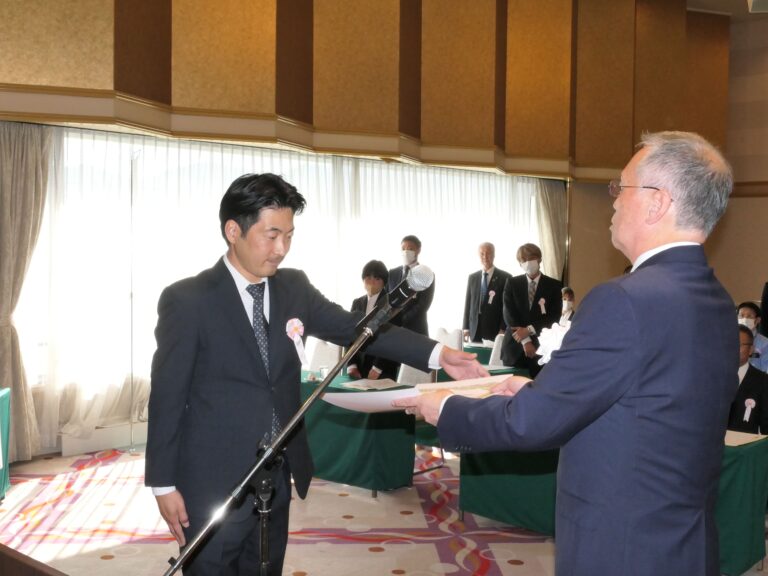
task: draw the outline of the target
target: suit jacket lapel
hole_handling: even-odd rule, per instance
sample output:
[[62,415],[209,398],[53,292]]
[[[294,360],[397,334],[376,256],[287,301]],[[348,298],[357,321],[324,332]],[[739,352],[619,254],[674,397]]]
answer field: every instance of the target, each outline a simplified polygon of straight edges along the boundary
[[215,301],[221,309],[224,316],[231,326],[233,331],[249,351],[252,361],[263,371],[263,365],[254,334],[253,326],[246,316],[242,301],[230,272],[221,259],[214,268],[216,281],[215,292]]

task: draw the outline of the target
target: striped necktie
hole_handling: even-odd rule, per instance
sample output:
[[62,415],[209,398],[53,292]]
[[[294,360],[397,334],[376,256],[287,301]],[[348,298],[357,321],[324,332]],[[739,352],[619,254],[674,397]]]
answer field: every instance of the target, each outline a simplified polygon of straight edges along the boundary
[[[268,337],[267,323],[263,313],[264,305],[264,292],[266,284],[264,282],[257,284],[251,284],[246,289],[253,298],[253,314],[252,318],[253,328],[259,350],[268,378],[269,378],[269,360]],[[281,428],[275,408],[273,407],[271,427],[271,437],[274,438],[279,434]]]

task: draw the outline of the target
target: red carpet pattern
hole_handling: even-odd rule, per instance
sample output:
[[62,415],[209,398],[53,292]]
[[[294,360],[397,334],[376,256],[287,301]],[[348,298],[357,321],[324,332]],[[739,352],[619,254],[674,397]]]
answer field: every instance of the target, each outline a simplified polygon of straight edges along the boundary
[[[414,486],[371,497],[370,491],[315,479],[307,501],[293,500],[291,515],[291,530],[284,575],[298,576],[399,574],[413,576],[440,574],[497,576],[538,574],[549,575],[553,573],[552,540],[529,531],[501,526],[469,514],[459,519],[457,460],[442,468],[414,476]],[[143,486],[144,454],[112,450],[71,458],[39,460],[12,468],[12,487],[0,508],[0,542],[70,574],[163,574],[167,557],[178,552],[156,508],[151,492]],[[422,469],[435,463],[430,451],[419,450],[417,463]]]

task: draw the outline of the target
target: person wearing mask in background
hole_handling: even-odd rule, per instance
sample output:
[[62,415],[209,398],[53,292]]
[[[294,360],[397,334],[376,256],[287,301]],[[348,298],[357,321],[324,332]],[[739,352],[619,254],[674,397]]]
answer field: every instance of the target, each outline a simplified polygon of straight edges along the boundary
[[549,328],[560,319],[562,308],[561,282],[539,272],[543,254],[536,244],[526,243],[518,248],[517,259],[525,273],[511,278],[506,283],[503,294],[503,309],[504,319],[507,326],[502,346],[501,359],[505,365],[527,369],[534,378],[541,368],[536,351],[538,347],[538,336],[543,328]]
[[467,452],[560,450],[557,474],[555,572],[556,576],[720,576],[719,543],[715,511],[729,410],[738,386],[738,329],[733,317],[734,303],[707,263],[703,244],[725,211],[733,183],[730,167],[718,150],[698,134],[680,132],[643,134],[641,147],[608,190],[614,201],[610,228],[612,244],[634,264],[632,272],[600,284],[586,295],[561,345],[534,381],[514,375],[492,389],[493,394],[484,398],[466,398],[445,390],[396,400],[392,404],[437,426],[441,445],[445,450]]
[[752,331],[754,338],[754,350],[749,362],[755,367],[764,372],[768,372],[768,339],[759,332],[759,328],[761,321],[761,311],[759,306],[753,302],[746,301],[738,305],[737,309],[738,319],[738,323],[747,327]]
[[463,332],[464,340],[468,342],[479,342],[485,339],[493,341],[499,333],[503,333],[506,326],[504,322],[503,311],[503,292],[507,279],[511,276],[506,272],[494,267],[495,251],[494,245],[489,242],[483,242],[478,249],[482,269],[469,275],[466,293],[463,322]]
[[[428,288],[416,294],[391,321],[392,324],[404,327],[425,336],[429,334],[427,314],[433,300],[435,288],[435,280]],[[387,286],[388,293],[395,289],[410,272],[410,270],[419,264],[418,259],[421,249],[421,241],[414,235],[407,235],[401,241],[401,249],[402,265],[389,270],[389,278]]]
[[[371,260],[363,266],[362,277],[366,294],[354,300],[351,307],[351,312],[356,313],[362,318],[384,305],[387,299],[387,294],[383,290],[387,283],[388,277],[388,272],[384,263],[378,260]],[[367,345],[352,357],[348,363],[347,368],[348,375],[356,379],[365,378],[373,380],[381,378],[389,378],[395,380],[397,376],[397,363],[390,360],[367,353]]]
[[567,286],[562,288],[561,292],[562,294],[562,313],[559,322],[560,325],[565,326],[567,322],[570,322],[575,311],[575,295],[573,289]]
[[752,330],[743,325],[739,325],[739,336],[740,340],[739,357],[740,365],[738,370],[739,380],[739,386],[730,409],[728,425],[728,429],[743,432],[758,434],[768,434],[768,375],[748,363],[753,350],[754,336]]

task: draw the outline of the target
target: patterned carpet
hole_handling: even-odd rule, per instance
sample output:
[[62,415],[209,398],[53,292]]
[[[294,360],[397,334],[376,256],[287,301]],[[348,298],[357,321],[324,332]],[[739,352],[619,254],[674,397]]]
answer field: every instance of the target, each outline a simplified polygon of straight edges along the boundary
[[[307,500],[293,500],[291,512],[291,531],[284,572],[284,576],[425,575],[549,576],[553,575],[553,540],[529,531],[511,528],[468,514],[460,521],[457,509],[458,484],[457,459],[444,468],[414,477],[414,487],[381,493],[374,499],[370,491],[315,479]],[[144,454],[111,450],[72,458],[49,458],[12,466],[12,486],[0,508],[0,542],[73,576],[103,574],[112,576],[162,574],[168,569],[167,559],[179,552],[159,515],[150,491],[143,487]],[[425,467],[434,459],[429,451],[419,451],[418,464]]]

